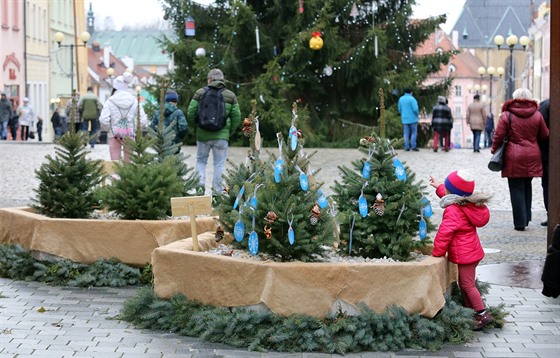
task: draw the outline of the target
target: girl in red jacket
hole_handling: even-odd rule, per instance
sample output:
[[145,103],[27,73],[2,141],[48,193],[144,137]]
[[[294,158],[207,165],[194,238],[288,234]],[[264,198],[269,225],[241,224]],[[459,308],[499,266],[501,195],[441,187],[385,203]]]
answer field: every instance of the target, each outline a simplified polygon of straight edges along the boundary
[[493,321],[493,316],[486,309],[480,293],[475,284],[476,268],[484,256],[484,252],[477,233],[477,227],[483,227],[488,223],[490,216],[489,209],[485,204],[489,201],[489,196],[482,194],[473,194],[475,183],[471,173],[465,170],[457,170],[448,175],[443,185],[439,183],[431,176],[429,181],[430,185],[436,188],[436,194],[441,198],[440,205],[444,210],[442,220],[434,241],[434,248],[432,255],[438,257],[448,255],[448,260],[458,265],[458,284],[463,296],[465,306],[475,311],[475,330],[479,330]]

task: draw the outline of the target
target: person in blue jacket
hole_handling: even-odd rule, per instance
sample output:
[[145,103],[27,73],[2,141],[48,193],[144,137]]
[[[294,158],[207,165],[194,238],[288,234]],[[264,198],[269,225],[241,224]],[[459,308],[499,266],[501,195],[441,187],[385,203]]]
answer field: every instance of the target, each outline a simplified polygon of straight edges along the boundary
[[399,98],[398,104],[398,108],[403,126],[404,146],[405,151],[419,151],[416,144],[418,119],[418,101],[413,97],[411,88],[406,88],[404,91],[404,95]]

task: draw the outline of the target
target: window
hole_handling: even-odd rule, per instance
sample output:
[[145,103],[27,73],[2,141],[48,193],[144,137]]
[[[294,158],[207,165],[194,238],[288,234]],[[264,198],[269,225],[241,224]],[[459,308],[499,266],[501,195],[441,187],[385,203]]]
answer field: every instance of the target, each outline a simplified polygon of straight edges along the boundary
[[8,4],[9,0],[1,0],[2,8],[2,26],[3,28],[7,28],[9,27],[8,20],[9,22],[8,13],[9,9],[8,8]]
[[454,117],[457,118],[461,118],[462,116],[462,108],[460,106],[456,106],[455,108],[455,112]]
[[459,96],[458,97],[462,96],[462,86],[460,85],[455,85],[454,88],[454,92],[455,96]]

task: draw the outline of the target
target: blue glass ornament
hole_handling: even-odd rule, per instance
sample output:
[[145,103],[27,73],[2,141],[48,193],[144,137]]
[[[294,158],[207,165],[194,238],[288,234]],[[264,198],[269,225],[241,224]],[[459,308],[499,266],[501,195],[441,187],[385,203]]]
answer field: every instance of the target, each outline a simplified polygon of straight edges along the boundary
[[425,198],[422,200],[423,210],[423,216],[430,218],[432,216],[433,212],[431,204],[427,198]]
[[233,206],[233,209],[236,209],[238,206],[243,194],[244,194],[245,188],[246,187],[242,186],[236,199]]
[[300,186],[302,190],[307,191],[308,189],[308,184],[309,184],[308,180],[307,175],[302,172],[301,174],[300,172]]
[[298,140],[297,129],[295,126],[291,126],[289,132],[290,148],[291,146],[292,151],[294,151],[297,147]]
[[290,227],[288,231],[288,238],[290,245],[293,245],[295,241],[295,236],[294,231],[292,227]]
[[423,218],[420,220],[419,227],[419,236],[422,241],[427,235],[427,226],[425,221]]
[[235,238],[237,242],[241,242],[243,240],[245,229],[245,227],[242,221],[238,220],[235,225],[234,228],[234,238]]
[[249,250],[252,255],[257,255],[258,251],[258,238],[257,234],[254,230],[250,233],[248,241]]
[[362,171],[362,177],[365,179],[369,179],[370,177],[371,168],[371,164],[369,162],[365,162]]
[[317,193],[318,199],[318,203],[321,209],[326,208],[324,207],[328,206],[328,202],[327,198],[321,190],[318,190]]
[[359,198],[358,205],[359,203],[359,211],[362,217],[365,218],[368,214],[368,204],[366,199],[362,194]]
[[257,197],[255,196],[253,196],[250,201],[250,204],[252,208],[256,209],[257,208],[258,200],[257,202]]
[[274,173],[274,178],[276,183],[280,183],[281,179],[281,174],[283,170],[283,166],[284,162],[281,158],[278,158],[275,164]]
[[399,159],[395,158],[393,158],[393,164],[395,172],[395,174],[398,180],[405,181],[406,179],[406,172],[404,167],[402,163]]

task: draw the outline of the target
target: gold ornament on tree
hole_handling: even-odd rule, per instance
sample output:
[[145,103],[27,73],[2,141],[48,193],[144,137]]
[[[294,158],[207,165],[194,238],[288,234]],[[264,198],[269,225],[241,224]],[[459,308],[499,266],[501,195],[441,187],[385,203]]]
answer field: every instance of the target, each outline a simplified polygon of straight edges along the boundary
[[267,225],[265,225],[264,230],[264,234],[266,239],[270,240],[272,236],[271,228]]
[[317,31],[316,31],[312,33],[312,37],[309,41],[309,47],[313,50],[320,50],[323,46],[323,41],[321,37],[321,32]]
[[379,192],[376,196],[376,198],[374,203],[371,208],[377,215],[382,216],[384,215],[385,206],[383,198],[381,194]]

